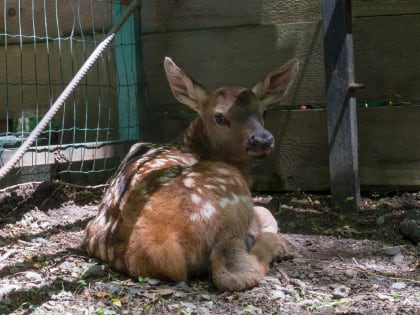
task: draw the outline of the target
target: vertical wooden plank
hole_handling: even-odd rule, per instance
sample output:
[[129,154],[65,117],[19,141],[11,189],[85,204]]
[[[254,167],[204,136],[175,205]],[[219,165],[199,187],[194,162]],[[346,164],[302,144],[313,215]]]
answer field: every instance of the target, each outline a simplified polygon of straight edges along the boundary
[[[141,31],[138,20],[139,14],[137,14],[137,20],[133,14],[125,23],[120,32],[116,35],[115,44],[115,55],[118,91],[119,117],[119,134],[121,140],[136,141],[139,139],[139,101],[138,78],[137,50],[142,49],[136,41],[137,38],[136,33]],[[114,11],[115,21],[118,21],[128,7],[117,1],[114,5]]]
[[333,205],[346,210],[356,210],[360,202],[360,188],[359,177],[356,105],[356,99],[354,93],[354,73],[353,50],[353,40],[351,24],[351,0],[322,0],[324,40],[324,58],[326,78],[326,92],[328,131],[331,192]]

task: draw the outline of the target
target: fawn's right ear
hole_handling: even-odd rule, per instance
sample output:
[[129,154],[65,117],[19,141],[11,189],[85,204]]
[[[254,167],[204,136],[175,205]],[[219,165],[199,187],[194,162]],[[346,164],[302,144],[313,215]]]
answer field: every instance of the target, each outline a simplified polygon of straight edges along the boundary
[[178,101],[190,107],[197,112],[201,112],[201,105],[207,97],[208,93],[205,88],[195,81],[181,70],[169,57],[165,57],[164,62],[164,67],[167,78],[171,89],[173,94]]

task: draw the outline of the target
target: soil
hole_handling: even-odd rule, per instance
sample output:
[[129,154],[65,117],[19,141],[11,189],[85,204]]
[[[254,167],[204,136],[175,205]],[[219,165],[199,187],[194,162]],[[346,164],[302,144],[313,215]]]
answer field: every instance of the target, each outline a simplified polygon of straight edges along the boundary
[[59,182],[45,183],[29,183],[0,190],[0,314],[229,314],[420,314],[419,247],[401,234],[400,224],[408,214],[417,213],[420,208],[420,193],[406,193],[370,194],[363,196],[361,209],[354,213],[343,213],[331,208],[329,196],[302,192],[270,195],[255,195],[255,202],[269,208],[278,220],[282,235],[290,242],[297,255],[293,260],[273,263],[269,273],[255,288],[244,292],[219,292],[208,279],[194,279],[187,283],[167,283],[145,278],[133,279],[114,271],[96,260],[88,257],[80,245],[84,226],[96,214],[96,205],[102,193],[102,188],[77,187]]

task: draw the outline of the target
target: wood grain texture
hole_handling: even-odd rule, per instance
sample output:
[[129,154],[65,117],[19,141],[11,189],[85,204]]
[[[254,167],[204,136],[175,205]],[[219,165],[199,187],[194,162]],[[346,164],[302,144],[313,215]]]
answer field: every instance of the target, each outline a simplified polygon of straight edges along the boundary
[[0,44],[4,44],[7,40],[7,44],[41,41],[45,41],[45,37],[55,38],[81,34],[90,35],[96,31],[103,32],[108,30],[112,24],[112,3],[109,1],[79,1],[75,0],[67,1],[45,0],[22,1],[18,0],[7,0],[5,4],[0,6],[0,15],[1,19],[0,28],[0,33],[11,35],[6,37],[0,36]]
[[242,26],[287,23],[308,22],[319,21],[321,17],[320,1],[304,0],[305,1],[293,0],[276,1],[270,0],[253,0],[233,1],[217,0],[211,1],[201,0],[187,1],[157,0],[155,1],[145,1],[142,9],[143,29],[144,33],[166,33],[178,31],[211,29],[214,28],[223,28],[235,26]]
[[420,99],[420,41],[414,40],[420,37],[420,14],[417,15],[397,16],[362,18],[354,20],[353,25],[354,44],[355,52],[356,80],[366,85],[366,89],[361,90],[356,93],[359,100],[390,100],[395,102]]
[[0,107],[0,117],[6,117],[7,113],[9,118],[19,117],[22,112],[27,110],[29,117],[35,114],[36,108],[35,104],[39,104],[39,110],[42,112],[49,108],[52,97],[57,96],[60,88],[56,85],[48,85],[53,80],[50,65],[56,70],[57,63],[52,62],[51,54],[46,44],[38,45],[35,54],[33,45],[0,47],[0,99],[2,103]]
[[210,90],[224,85],[240,85],[252,87],[268,73],[293,58],[298,58],[301,64],[299,73],[292,89],[281,103],[286,104],[295,104],[301,102],[318,102],[323,101],[325,93],[324,89],[321,29],[319,23],[300,23],[295,24],[229,28],[225,29],[147,35],[143,36],[144,62],[151,104],[146,111],[167,111],[184,109],[183,105],[176,105],[163,72],[163,62],[164,56],[169,56],[184,70]]
[[[381,187],[385,189],[420,187],[420,135],[416,132],[420,110],[420,106],[392,107],[358,109],[359,149],[360,179],[362,187]],[[274,131],[278,144],[271,164],[266,165],[261,169],[256,170],[258,177],[258,189],[265,190],[276,190],[280,188],[287,190],[329,190],[328,152],[325,110],[310,110],[308,111],[296,111],[286,112],[280,111],[272,113],[268,126],[269,130],[274,122],[287,124],[283,132]],[[264,183],[266,176],[262,173],[265,169],[269,170],[274,167],[278,180],[277,185],[273,186],[274,182],[267,181]]]
[[416,0],[352,0],[353,12],[353,17],[383,16],[405,15],[416,14],[420,14],[420,2]]
[[[0,99],[4,105],[0,106],[0,117],[17,118],[22,116],[29,118],[45,114],[67,84],[74,76],[94,48],[94,42],[85,37],[86,42],[74,40],[71,44],[70,41],[38,43],[34,52],[34,45],[30,44],[8,46],[5,54],[0,54]],[[118,124],[116,77],[114,66],[114,58],[111,51],[107,51],[92,68],[78,86],[57,116],[61,124],[61,118],[64,112],[64,128],[107,128],[110,123],[116,129]],[[84,131],[76,131],[70,130],[65,135],[67,141],[89,141],[106,140],[108,136],[115,140],[119,136],[107,130],[91,132],[86,136]]]
[[[154,1],[144,1],[142,9],[142,21],[144,33],[166,33],[180,31],[186,31],[239,26],[262,25],[296,23],[318,22],[322,19],[321,6],[321,1],[305,0],[251,0],[235,1],[215,0],[211,1],[201,0],[184,1],[180,0],[156,0]],[[416,14],[420,13],[420,2],[416,0],[353,0],[353,17],[360,17]]]
[[142,8],[142,28],[144,33],[163,33],[176,31],[193,30],[199,30],[220,27],[225,27],[241,25],[254,25],[259,24],[262,5],[260,0],[229,1],[219,0],[210,1],[204,0],[184,1],[160,0],[154,1],[144,1]]
[[[318,22],[280,25],[256,26],[211,30],[144,35],[144,55],[146,76],[149,87],[151,105],[146,108],[147,111],[176,111],[183,108],[175,105],[162,70],[162,62],[165,55],[172,57],[177,64],[210,89],[219,86],[233,84],[252,86],[268,72],[292,57],[296,57],[300,60],[301,68],[296,81],[289,94],[281,104],[294,105],[304,103],[325,103],[325,91],[323,59],[322,31]],[[353,23],[355,55],[356,80],[366,84],[367,88],[357,92],[357,98],[362,101],[377,100],[386,100],[399,101],[420,99],[420,62],[420,44],[411,39],[420,37],[420,15],[405,16],[376,17],[355,19]]]
[[[56,145],[46,146],[39,146],[35,149],[31,149],[26,152],[20,161],[16,164],[14,168],[37,166],[42,166],[60,164],[67,164],[86,161],[105,159],[124,156],[126,148],[126,144],[120,142],[110,143],[109,142],[105,143],[96,142],[94,143],[78,143],[67,146]],[[9,149],[4,149],[3,153],[3,161],[6,162],[11,159],[15,152],[15,150]]]
[[[327,125],[326,110],[293,110],[291,111],[270,111],[267,120],[267,127],[274,135],[276,139],[276,150],[272,155],[254,167],[253,171],[254,185],[254,190],[261,191],[294,191],[298,190],[311,191],[330,191]],[[360,181],[363,189],[373,187],[377,189],[420,189],[420,136],[417,131],[420,114],[420,106],[364,108],[358,109],[359,148]],[[150,140],[156,142],[166,142],[178,135],[195,115],[191,114],[168,114],[152,116],[146,129],[150,131]]]

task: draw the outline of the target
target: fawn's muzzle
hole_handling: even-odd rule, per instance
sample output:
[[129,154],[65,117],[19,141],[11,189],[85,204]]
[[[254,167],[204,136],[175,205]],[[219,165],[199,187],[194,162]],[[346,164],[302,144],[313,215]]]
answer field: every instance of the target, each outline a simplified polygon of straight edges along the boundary
[[273,135],[265,129],[258,129],[252,133],[248,138],[245,143],[245,148],[249,156],[256,158],[263,158],[273,150],[275,142]]

